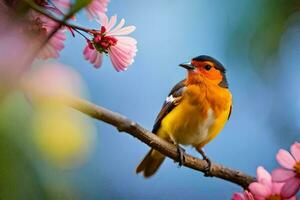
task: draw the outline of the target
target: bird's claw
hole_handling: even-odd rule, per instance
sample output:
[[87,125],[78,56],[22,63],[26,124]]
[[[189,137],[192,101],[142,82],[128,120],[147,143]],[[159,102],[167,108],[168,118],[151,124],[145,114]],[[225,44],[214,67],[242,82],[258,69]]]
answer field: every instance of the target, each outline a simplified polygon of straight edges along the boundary
[[207,157],[205,153],[202,149],[198,149],[198,151],[202,156],[204,161],[205,160],[207,163],[207,165],[204,169],[204,176],[207,177],[212,177],[212,172],[211,174],[212,168],[212,164],[211,160]]
[[207,163],[207,165],[204,170],[204,176],[207,177],[212,177],[212,172],[211,174],[212,170],[212,164],[210,159],[206,156],[204,158],[203,156],[203,161],[204,159]]
[[178,158],[178,165],[180,168],[183,164],[184,166],[185,160],[185,155],[184,157],[185,149],[181,147],[179,146],[181,145],[175,145],[177,146]]

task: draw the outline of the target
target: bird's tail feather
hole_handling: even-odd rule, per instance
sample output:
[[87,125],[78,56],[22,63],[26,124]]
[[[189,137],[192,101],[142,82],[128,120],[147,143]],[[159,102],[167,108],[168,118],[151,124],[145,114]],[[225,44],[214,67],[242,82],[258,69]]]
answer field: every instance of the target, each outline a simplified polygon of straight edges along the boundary
[[158,169],[164,160],[165,158],[165,156],[157,151],[151,149],[144,158],[141,162],[136,169],[136,172],[137,174],[143,172],[144,177],[147,178],[153,175]]

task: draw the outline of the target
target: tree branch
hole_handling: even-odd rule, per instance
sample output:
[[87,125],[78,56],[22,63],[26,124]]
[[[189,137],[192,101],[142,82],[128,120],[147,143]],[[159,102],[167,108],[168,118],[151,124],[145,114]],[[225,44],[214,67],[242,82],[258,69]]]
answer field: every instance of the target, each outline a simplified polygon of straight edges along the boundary
[[[84,100],[75,97],[67,98],[67,104],[73,108],[91,117],[99,120],[109,124],[117,128],[121,132],[125,132],[135,137],[152,148],[158,151],[168,157],[178,162],[178,154],[176,146],[172,144],[165,141],[154,134],[145,129],[135,122],[131,120],[126,117],[102,107],[96,105]],[[255,178],[237,170],[234,170],[216,163],[212,163],[212,168],[211,175],[222,179],[239,185],[245,189],[247,188],[249,184],[255,181]],[[207,165],[206,161],[199,159],[188,154],[184,153],[185,159],[184,166],[201,172],[205,172]]]

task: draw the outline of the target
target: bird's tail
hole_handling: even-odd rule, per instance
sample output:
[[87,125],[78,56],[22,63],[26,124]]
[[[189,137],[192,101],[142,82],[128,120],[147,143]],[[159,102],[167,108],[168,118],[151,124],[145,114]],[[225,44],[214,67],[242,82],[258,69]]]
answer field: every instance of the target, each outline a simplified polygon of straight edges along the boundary
[[165,158],[165,156],[157,151],[151,149],[144,158],[138,166],[137,165],[136,172],[137,174],[143,172],[144,177],[147,178],[153,175],[158,169],[164,160]]

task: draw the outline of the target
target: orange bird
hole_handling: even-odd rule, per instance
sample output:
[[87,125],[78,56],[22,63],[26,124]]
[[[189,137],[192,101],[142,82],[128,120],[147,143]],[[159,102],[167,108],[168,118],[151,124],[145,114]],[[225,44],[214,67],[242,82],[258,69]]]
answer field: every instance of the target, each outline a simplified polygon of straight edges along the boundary
[[[211,167],[211,162],[202,149],[209,142],[216,137],[223,128],[230,116],[232,108],[232,96],[228,88],[228,83],[226,78],[224,66],[217,60],[209,56],[202,55],[192,59],[190,63],[181,64],[179,65],[187,70],[187,78],[181,81],[174,86],[165,101],[156,119],[152,132],[156,134],[161,138],[178,146],[180,165],[184,163],[183,150],[179,145],[192,145],[202,156],[208,163],[207,176]],[[136,169],[136,173],[143,173],[144,177],[150,177],[156,172],[165,159],[164,155],[155,150],[151,149]]]

